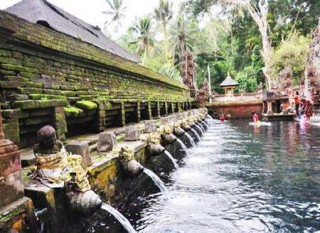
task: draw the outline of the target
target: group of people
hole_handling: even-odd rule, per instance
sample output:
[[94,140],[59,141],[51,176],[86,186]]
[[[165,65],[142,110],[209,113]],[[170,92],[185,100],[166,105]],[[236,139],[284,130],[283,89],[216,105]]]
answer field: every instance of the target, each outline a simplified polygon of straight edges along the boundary
[[[255,123],[258,122],[259,122],[259,116],[256,112],[252,112],[252,118]],[[225,121],[226,118],[223,113],[222,113],[219,118],[221,122]],[[227,114],[227,118],[230,119],[231,117],[231,115],[229,114]]]
[[296,114],[299,119],[304,118],[310,119],[310,118],[313,114],[313,106],[310,100],[308,100],[305,98],[300,98],[299,93],[298,91],[297,91],[294,96],[295,109],[296,113]]
[[228,113],[226,116],[222,113],[219,118],[221,122],[222,120],[222,122],[225,121],[226,119],[230,119],[231,117],[230,113],[229,115]]

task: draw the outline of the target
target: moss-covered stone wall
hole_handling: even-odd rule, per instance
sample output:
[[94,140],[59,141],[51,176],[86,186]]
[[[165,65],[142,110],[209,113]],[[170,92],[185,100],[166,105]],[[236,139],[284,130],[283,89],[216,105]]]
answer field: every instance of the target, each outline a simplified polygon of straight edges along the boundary
[[[10,118],[10,113],[4,115],[5,134],[17,134],[21,136],[12,135],[14,141],[24,147],[32,144],[35,139],[30,139],[30,135],[35,133],[44,124],[53,124],[56,128],[60,139],[64,139],[66,133],[76,125],[87,123],[85,128],[90,128],[100,131],[107,127],[112,127],[114,123],[121,125],[134,121],[139,121],[144,114],[140,113],[140,109],[150,108],[145,119],[161,115],[159,109],[161,105],[161,113],[167,113],[163,108],[172,104],[183,105],[188,104],[193,100],[189,97],[189,93],[181,83],[127,60],[82,41],[39,25],[28,22],[4,11],[0,11],[0,88],[2,109],[9,110],[18,110],[14,118]],[[81,109],[77,112],[77,102],[87,100],[96,104],[94,109]]]

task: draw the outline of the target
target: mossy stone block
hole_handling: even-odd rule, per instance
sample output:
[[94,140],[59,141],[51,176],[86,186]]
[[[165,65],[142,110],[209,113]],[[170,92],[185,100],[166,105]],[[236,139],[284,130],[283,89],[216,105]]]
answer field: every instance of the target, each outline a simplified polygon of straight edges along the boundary
[[77,107],[84,110],[92,110],[97,109],[98,105],[95,103],[91,101],[85,100],[80,100],[82,101],[77,101],[76,103],[76,107]]

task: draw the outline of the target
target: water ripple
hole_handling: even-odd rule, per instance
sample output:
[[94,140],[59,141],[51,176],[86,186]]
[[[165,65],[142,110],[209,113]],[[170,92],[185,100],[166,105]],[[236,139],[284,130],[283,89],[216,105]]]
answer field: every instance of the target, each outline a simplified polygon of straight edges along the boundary
[[174,172],[171,177],[173,181],[169,189],[169,199],[163,199],[161,195],[148,199],[149,205],[141,211],[142,218],[135,224],[140,233],[176,233],[257,232],[315,232],[320,230],[320,130],[310,127],[303,128],[294,122],[274,122],[272,126],[257,128],[248,125],[247,121],[235,121],[223,123],[215,120],[196,147],[189,150],[190,153],[185,160],[185,165]]

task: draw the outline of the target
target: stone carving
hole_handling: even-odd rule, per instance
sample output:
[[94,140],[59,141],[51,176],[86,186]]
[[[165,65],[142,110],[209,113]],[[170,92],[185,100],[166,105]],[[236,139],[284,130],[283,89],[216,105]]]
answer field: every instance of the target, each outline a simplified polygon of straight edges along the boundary
[[36,179],[47,186],[53,188],[65,188],[70,205],[71,210],[80,212],[83,214],[89,214],[91,213],[101,206],[102,202],[97,194],[95,194],[92,190],[86,175],[87,175],[82,163],[82,155],[72,155],[67,153],[63,146],[62,142],[56,139],[56,134],[55,129],[51,126],[47,125],[40,129],[37,134],[38,141],[39,143],[34,146],[34,151],[36,158],[37,172]]
[[37,136],[38,144],[34,145],[34,153],[39,154],[37,153],[45,155],[46,154],[52,154],[60,152],[63,146],[62,142],[56,139],[56,132],[54,128],[52,126],[48,125],[43,127],[37,132]]

